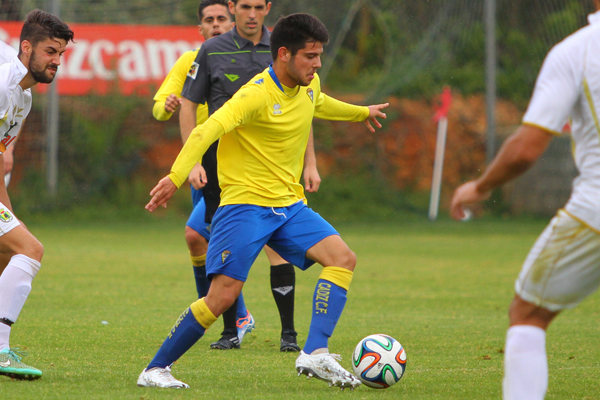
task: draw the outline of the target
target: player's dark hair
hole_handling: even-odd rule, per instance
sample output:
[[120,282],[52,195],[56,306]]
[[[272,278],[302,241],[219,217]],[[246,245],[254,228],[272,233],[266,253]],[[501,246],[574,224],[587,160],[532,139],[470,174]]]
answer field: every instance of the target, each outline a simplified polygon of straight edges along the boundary
[[[65,40],[68,44],[69,41],[73,42],[74,32],[70,29],[68,25],[63,22],[57,17],[47,12],[37,9],[36,9],[29,12],[26,16],[25,21],[20,34],[20,42],[27,40],[34,46],[39,42],[48,39],[54,39],[56,38]],[[19,48],[19,54],[21,54],[21,48]]]
[[[238,1],[239,0],[231,0],[236,6],[238,2]],[[265,1],[265,5],[266,5],[270,2],[272,1],[266,0]]]
[[202,0],[199,5],[197,14],[198,16],[198,20],[200,24],[202,23],[203,11],[205,8],[214,5],[222,5],[228,8],[228,1],[226,0]]
[[290,51],[293,56],[309,42],[319,42],[325,44],[329,41],[329,35],[326,27],[318,18],[309,14],[297,13],[280,18],[274,27],[270,37],[270,44],[273,61],[277,59],[279,48],[284,47]]

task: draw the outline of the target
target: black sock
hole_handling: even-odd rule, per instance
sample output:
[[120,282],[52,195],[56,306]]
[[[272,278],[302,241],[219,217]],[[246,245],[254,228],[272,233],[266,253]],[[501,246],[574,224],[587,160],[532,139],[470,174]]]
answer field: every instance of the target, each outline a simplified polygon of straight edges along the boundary
[[236,314],[238,300],[236,299],[229,309],[223,313],[223,318],[224,330],[222,335],[229,334],[237,335],[237,330],[236,326],[237,318],[237,312]]
[[271,274],[270,276],[272,292],[280,314],[282,330],[295,331],[294,326],[294,309],[295,287],[295,272],[294,267],[291,263],[281,264],[282,265],[271,266]]

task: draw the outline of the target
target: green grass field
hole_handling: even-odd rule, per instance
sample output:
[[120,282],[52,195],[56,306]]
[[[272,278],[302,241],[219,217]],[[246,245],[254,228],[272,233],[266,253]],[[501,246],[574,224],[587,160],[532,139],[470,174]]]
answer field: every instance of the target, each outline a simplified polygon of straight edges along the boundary
[[[269,267],[263,254],[254,266],[244,292],[248,306],[257,320],[257,329],[245,338],[242,349],[225,352],[210,350],[208,344],[218,338],[223,324],[219,320],[201,341],[174,366],[174,375],[192,386],[190,390],[168,390],[137,388],[135,379],[154,354],[181,311],[194,300],[195,293],[192,272],[183,237],[183,221],[158,216],[150,221],[135,223],[106,222],[102,223],[29,223],[29,228],[43,241],[46,251],[43,266],[12,335],[12,346],[24,348],[31,354],[24,361],[45,371],[43,379],[26,383],[0,377],[1,397],[8,399],[321,399],[339,398],[366,399],[497,399],[501,398],[502,351],[513,284],[525,255],[546,221],[417,222],[371,225],[340,225],[336,226],[359,258],[346,309],[329,344],[331,351],[343,355],[342,365],[351,369],[350,357],[355,344],[363,337],[373,333],[386,333],[398,339],[408,351],[408,368],[403,380],[388,390],[374,390],[363,386],[353,392],[330,388],[323,382],[296,376],[294,368],[295,355],[278,352],[279,320],[269,287]],[[548,331],[550,381],[547,399],[597,399],[600,349],[597,345],[600,301],[597,293],[577,308],[560,316]],[[296,322],[300,344],[304,343],[310,320],[310,299],[320,267],[315,266],[305,273],[297,273]]]

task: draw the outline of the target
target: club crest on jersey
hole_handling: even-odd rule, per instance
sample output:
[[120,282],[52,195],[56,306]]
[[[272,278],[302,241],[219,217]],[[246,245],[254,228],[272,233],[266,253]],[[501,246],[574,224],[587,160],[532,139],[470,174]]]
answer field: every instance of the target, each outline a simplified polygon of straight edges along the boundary
[[312,103],[313,101],[314,103],[314,93],[312,89],[308,87],[306,92]]
[[281,105],[279,104],[275,104],[273,107],[273,113],[274,115],[278,115],[282,114],[281,107]]
[[199,66],[199,64],[194,61],[190,67],[190,68],[187,75],[193,79],[195,79],[196,78]]
[[13,216],[9,210],[2,208],[0,210],[0,221],[6,223],[10,222],[13,218]]
[[221,255],[222,261],[223,265],[227,259],[231,254],[231,252],[229,251],[223,251]]

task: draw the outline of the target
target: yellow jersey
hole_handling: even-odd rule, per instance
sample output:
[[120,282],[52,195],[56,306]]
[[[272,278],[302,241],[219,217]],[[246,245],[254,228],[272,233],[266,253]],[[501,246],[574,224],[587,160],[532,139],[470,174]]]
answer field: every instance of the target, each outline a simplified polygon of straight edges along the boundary
[[174,164],[169,177],[179,188],[187,179],[188,173],[212,143],[221,137],[217,153],[219,182],[222,190],[220,205],[249,204],[267,207],[285,207],[305,199],[301,178],[306,147],[313,117],[329,120],[362,121],[368,118],[369,108],[348,104],[334,99],[321,92],[320,80],[317,74],[309,86],[283,87],[270,66],[246,84],[202,125],[194,129]]
[[[181,97],[182,90],[188,73],[197,55],[199,48],[185,52],[176,62],[161,85],[154,97],[153,116],[160,121],[165,121],[170,119],[173,113],[167,112],[164,107],[167,98],[170,94],[174,94],[178,97]],[[208,118],[208,106],[205,104],[200,104],[197,109],[196,120],[197,125],[204,123]]]

